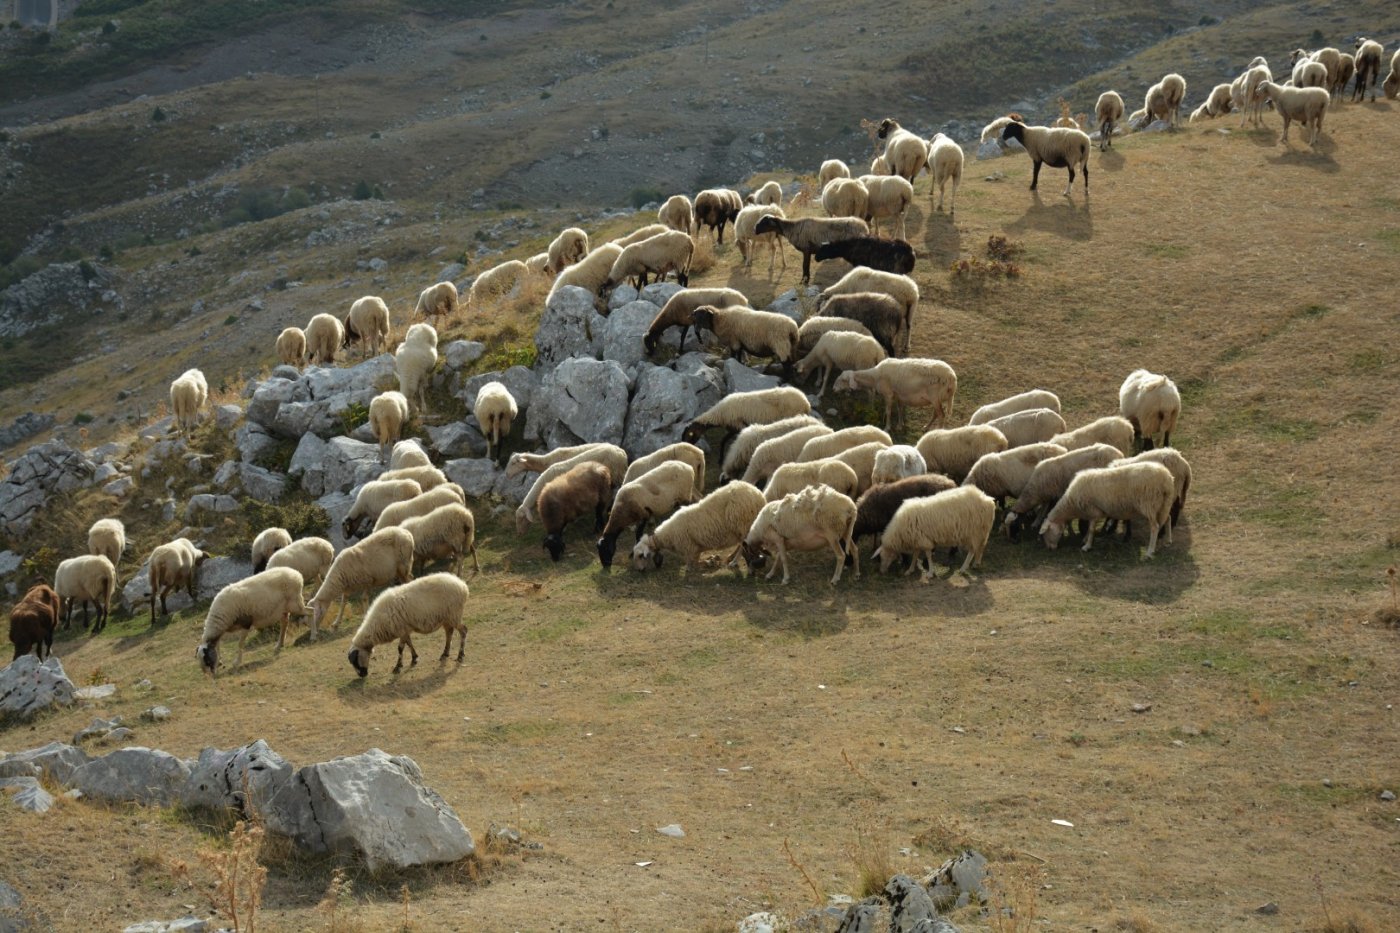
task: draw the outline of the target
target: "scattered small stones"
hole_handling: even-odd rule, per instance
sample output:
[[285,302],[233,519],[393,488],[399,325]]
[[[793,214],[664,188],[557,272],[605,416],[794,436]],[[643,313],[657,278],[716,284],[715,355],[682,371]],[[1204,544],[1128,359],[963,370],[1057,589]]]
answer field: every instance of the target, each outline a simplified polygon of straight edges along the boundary
[[1278,914],[1280,909],[1279,905],[1275,902],[1270,901],[1256,908],[1254,913],[1267,916],[1272,916]]
[[1139,714],[1149,712],[1152,708],[1152,703],[1135,703],[1130,706],[1131,712]]
[[680,824],[673,823],[662,827],[658,827],[656,831],[661,834],[673,838],[684,838],[686,834]]
[[1389,790],[1383,790],[1379,796],[1379,800],[1386,802],[1394,802],[1397,798],[1395,793]]
[[79,688],[75,691],[75,698],[83,700],[97,700],[109,698],[115,694],[117,688],[115,683],[107,683],[98,685],[92,685]]
[[172,712],[168,707],[161,705],[149,708],[141,713],[141,718],[146,721],[153,722],[163,722],[171,718]]

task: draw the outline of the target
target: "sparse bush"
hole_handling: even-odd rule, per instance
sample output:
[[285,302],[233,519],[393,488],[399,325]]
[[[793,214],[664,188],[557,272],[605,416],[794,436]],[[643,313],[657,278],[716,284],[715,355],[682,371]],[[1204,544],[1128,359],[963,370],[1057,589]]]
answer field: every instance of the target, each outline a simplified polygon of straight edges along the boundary
[[99,248],[98,255],[101,260],[111,262],[115,257],[115,251],[111,244],[104,244]]
[[75,425],[85,425],[95,421],[95,416],[85,411],[74,415],[72,422]]
[[1005,236],[993,235],[988,238],[987,249],[988,257],[993,260],[1008,261],[1024,252],[1024,247],[1021,243],[1008,240]]
[[354,402],[346,407],[341,416],[344,434],[348,435],[362,425],[368,422],[369,415],[368,408],[360,402]]
[[79,263],[79,271],[85,282],[90,282],[97,277],[97,270],[90,261],[83,259]]
[[1219,19],[1211,15],[1207,14],[1202,16],[1198,22],[1198,26],[1207,27],[1215,25],[1219,23]]
[[663,194],[660,190],[653,188],[635,188],[629,195],[629,202],[634,209],[639,209],[649,203],[660,202],[664,200]]
[[157,106],[153,111],[150,118],[152,122],[163,122],[167,120],[167,114],[161,107]]
[[356,200],[367,200],[373,198],[373,192],[369,184],[365,180],[361,179],[354,187],[352,196]]
[[236,314],[230,314],[223,321],[224,326],[231,326],[237,323],[239,319]]
[[1315,46],[1322,46],[1325,41],[1324,35],[1320,29],[1314,29],[1310,37],[1310,43]]
[[118,25],[114,20],[109,20],[102,26],[102,35],[112,35],[118,30]]
[[541,91],[539,96],[541,100],[549,99],[553,95],[547,90]]

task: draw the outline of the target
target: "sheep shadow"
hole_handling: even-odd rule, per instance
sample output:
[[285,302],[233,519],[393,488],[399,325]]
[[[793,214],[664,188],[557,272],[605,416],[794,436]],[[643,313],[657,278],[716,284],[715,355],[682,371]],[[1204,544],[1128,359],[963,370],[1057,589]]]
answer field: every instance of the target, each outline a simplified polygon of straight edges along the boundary
[[1111,148],[1100,152],[1097,161],[1095,168],[1111,172],[1119,172],[1126,166],[1126,159],[1115,149]]
[[1022,217],[1006,225],[1005,229],[1010,233],[1023,234],[1030,231],[1049,233],[1067,239],[1078,241],[1090,241],[1093,237],[1093,224],[1087,195],[1079,202],[1070,197],[1060,198],[1048,205],[1041,198],[1038,190],[1032,193],[1033,202]]
[[1276,156],[1269,157],[1267,161],[1274,165],[1311,168],[1329,174],[1334,174],[1340,172],[1340,166],[1330,153],[1335,151],[1335,143],[1328,137],[1319,137],[1316,145],[1311,151],[1290,147]]
[[924,243],[927,255],[924,261],[936,267],[948,264],[957,259],[961,253],[961,236],[955,221],[956,214],[945,212],[930,211],[924,226]]
[[1132,541],[1125,541],[1117,534],[1097,534],[1090,552],[1080,550],[1081,538],[1069,535],[1055,551],[1047,550],[1037,538],[1026,536],[1016,545],[1003,543],[996,555],[1006,576],[1072,584],[1086,595],[1155,605],[1174,603],[1195,585],[1201,574],[1191,550],[1192,536],[1188,521],[1184,519],[1173,531],[1174,543],[1168,546],[1161,538],[1155,557],[1149,561],[1142,556],[1146,541],[1142,531],[1135,531]]
[[[380,647],[371,663],[370,674],[363,678],[358,677],[347,661],[343,669],[350,679],[335,690],[338,697],[348,704],[370,705],[386,701],[418,699],[438,691],[467,662],[456,660],[455,653],[448,658],[428,657],[429,652],[421,648],[419,665],[409,666],[406,661],[403,671],[392,674],[392,665],[396,655],[396,646],[392,644]],[[426,676],[411,676],[424,668],[430,669]],[[373,667],[376,663],[383,665],[379,671]]]

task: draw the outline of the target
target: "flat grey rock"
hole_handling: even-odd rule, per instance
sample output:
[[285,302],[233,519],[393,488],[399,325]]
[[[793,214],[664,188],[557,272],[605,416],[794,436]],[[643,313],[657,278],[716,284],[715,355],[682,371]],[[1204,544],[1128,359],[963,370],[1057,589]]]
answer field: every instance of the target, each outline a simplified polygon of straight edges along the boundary
[[16,659],[0,671],[0,721],[7,719],[27,720],[48,709],[70,705],[74,702],[75,686],[67,676],[59,659],[53,655],[40,662],[34,654],[28,654]]

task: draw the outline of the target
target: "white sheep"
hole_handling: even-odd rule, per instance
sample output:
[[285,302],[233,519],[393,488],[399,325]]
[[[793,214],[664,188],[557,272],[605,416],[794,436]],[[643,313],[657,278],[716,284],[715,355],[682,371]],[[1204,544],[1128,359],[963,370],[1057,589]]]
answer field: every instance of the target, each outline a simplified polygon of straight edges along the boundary
[[782,201],[782,186],[775,180],[769,180],[754,191],[745,199],[747,204],[763,206],[765,205],[780,206]]
[[481,573],[475,541],[475,525],[473,513],[462,504],[454,502],[440,506],[424,516],[406,518],[397,526],[412,534],[414,542],[414,555],[421,571],[430,561],[443,559],[452,561],[451,573],[460,575],[462,559],[468,553],[472,555],[474,572]]
[[421,317],[430,322],[434,317],[441,318],[440,323],[444,323],[455,315],[459,307],[460,297],[455,284],[449,281],[436,283],[422,290],[416,303],[413,318]]
[[1039,408],[1046,408],[1058,413],[1062,410],[1060,400],[1055,393],[1042,389],[1031,390],[982,406],[975,411],[969,420],[970,425],[984,424],[997,418],[1017,412]]
[[521,260],[507,260],[479,274],[473,281],[468,294],[467,305],[479,310],[486,304],[512,297],[516,294],[529,275],[529,270]]
[[1135,432],[1132,424],[1127,419],[1117,416],[1108,416],[1096,420],[1074,430],[1054,435],[1049,442],[1064,447],[1066,451],[1076,449],[1098,443],[1108,444],[1118,449],[1126,456],[1131,455],[1135,446]]
[[590,462],[599,463],[608,468],[614,488],[620,484],[627,468],[628,459],[625,451],[615,444],[592,444],[584,451],[572,457],[551,465],[542,471],[515,512],[516,529],[518,534],[524,535],[532,522],[538,520],[539,516],[535,506],[541,492],[555,478],[563,475],[576,466]]
[[[1383,47],[1379,42],[1361,36],[1355,43],[1355,83],[1352,100],[1360,99],[1364,101],[1366,85],[1371,85],[1372,101],[1375,102],[1375,83],[1379,75],[1383,53]],[[1395,64],[1392,59],[1392,69]]]
[[388,470],[377,477],[381,481],[408,479],[417,482],[425,492],[448,482],[447,478],[441,470],[430,466],[412,466]]
[[183,435],[189,435],[198,424],[198,417],[208,398],[208,387],[203,373],[197,369],[189,369],[171,383],[170,388],[171,407],[174,414],[177,428]]
[[527,270],[531,275],[552,277],[553,273],[549,272],[547,269],[549,262],[549,252],[540,252],[532,255],[524,260]]
[[869,193],[865,185],[861,180],[853,178],[836,178],[826,184],[821,195],[821,203],[828,216],[837,218],[844,217],[864,218],[867,212]]
[[885,140],[883,155],[892,174],[903,178],[912,183],[928,162],[928,152],[927,143],[918,135],[903,129],[894,119],[886,118],[879,125],[876,137]]
[[[811,405],[805,394],[795,387],[784,386],[768,389],[731,393],[716,403],[688,424],[682,432],[682,440],[694,444],[708,428],[724,428],[726,440],[751,424],[776,421],[796,415],[809,414]],[[792,341],[795,346],[796,327],[792,324]],[[782,315],[769,315],[776,318]]]
[[1017,540],[1022,522],[1033,518],[1040,509],[1049,507],[1062,496],[1075,475],[1086,469],[1104,468],[1123,457],[1118,449],[1106,444],[1094,444],[1086,447],[1045,458],[1035,465],[1008,509],[1003,524],[1008,537]]
[[671,295],[651,322],[643,339],[644,350],[649,355],[654,354],[666,330],[678,326],[683,328],[676,349],[682,350],[689,330],[693,325],[694,310],[702,306],[724,307],[749,305],[747,298],[738,290],[725,287],[709,288],[684,288]]
[[914,558],[907,574],[923,564],[925,583],[933,577],[933,552],[942,547],[962,549],[967,556],[957,572],[966,574],[971,566],[980,566],[994,521],[996,508],[994,501],[975,487],[962,486],[932,496],[911,498],[901,503],[883,532],[879,547],[871,558],[880,558],[882,573],[887,571],[897,557],[908,555]]
[[306,351],[307,361],[326,366],[334,365],[337,351],[344,345],[344,328],[340,320],[331,314],[320,313],[313,316],[305,329]]
[[121,557],[126,547],[125,525],[117,518],[105,518],[97,521],[90,527],[88,535],[88,554],[105,556],[117,568],[120,564]]
[[1294,67],[1291,79],[1294,87],[1323,87],[1328,89],[1330,96],[1329,78],[1326,66],[1319,62],[1308,59],[1297,62]]
[[917,283],[909,276],[866,267],[856,267],[849,271],[840,279],[820,293],[817,304],[819,310],[823,309],[833,297],[866,292],[875,292],[887,295],[895,300],[903,308],[905,320],[904,341],[906,353],[908,339],[912,326],[913,317],[919,301],[920,293]]
[[342,550],[335,558],[309,605],[313,612],[309,640],[317,640],[320,623],[331,605],[339,600],[339,608],[328,626],[335,627],[343,615],[348,597],[396,582],[402,583],[413,579],[414,540],[412,534],[400,527],[389,527],[377,530],[363,540]]
[[856,518],[856,505],[850,497],[826,485],[813,486],[770,502],[758,513],[745,536],[742,546],[745,559],[753,573],[760,570],[770,554],[776,551],[777,559],[765,578],[770,580],[780,566],[783,572],[782,582],[785,586],[790,580],[787,558],[788,550],[817,550],[827,546],[835,554],[835,567],[831,585],[839,584],[848,556],[853,560],[855,578],[860,576],[858,552],[852,533]]
[[887,176],[891,174],[889,162],[883,154],[872,159],[869,174],[873,176]]
[[183,586],[191,599],[195,597],[198,567],[211,556],[194,545],[189,539],[182,537],[153,549],[148,565],[148,581],[150,593],[151,621],[155,620],[157,599],[159,599],[162,616],[167,614],[166,596],[173,590]]
[[932,200],[935,187],[938,191],[937,210],[941,212],[943,208],[945,189],[950,181],[952,189],[948,210],[950,214],[955,213],[956,199],[964,168],[965,158],[962,148],[954,141],[943,133],[937,133],[928,142],[928,167],[932,178],[928,197]]
[[925,460],[930,473],[943,473],[958,482],[963,480],[977,460],[986,454],[1008,450],[1007,438],[998,430],[986,425],[970,425],[965,427],[949,429],[936,429],[925,432],[916,444],[916,448]]
[[897,175],[882,176],[868,175],[860,178],[868,193],[864,218],[870,224],[873,235],[879,235],[880,220],[885,219],[893,220],[893,237],[903,240],[906,234],[905,215],[913,199],[913,187],[908,181]]
[[1091,140],[1082,130],[1066,128],[1029,127],[1017,122],[1010,122],[1003,129],[1003,140],[1014,139],[1022,145],[1033,162],[1033,174],[1030,190],[1035,191],[1038,185],[1038,178],[1042,164],[1055,168],[1066,168],[1068,172],[1068,182],[1063,194],[1066,198],[1070,195],[1077,165],[1083,173],[1084,189],[1087,196],[1089,181],[1088,162]]
[[373,531],[396,527],[403,521],[409,518],[425,515],[443,505],[454,503],[465,504],[465,494],[461,487],[454,483],[447,483],[409,499],[391,503],[383,508],[373,527]]
[[429,375],[437,364],[437,333],[431,324],[415,323],[409,329],[402,343],[395,352],[395,371],[399,385],[399,390],[411,405],[416,402],[418,410],[426,409],[426,392]]
[[[907,319],[904,307],[895,298],[881,292],[867,291],[835,295],[824,302],[813,319],[832,318],[855,322],[877,341],[889,356],[906,355],[908,344]],[[822,330],[851,330],[847,327],[827,327]],[[801,332],[799,328],[799,344],[801,340]]]
[[677,194],[668,198],[658,210],[658,218],[665,227],[689,233],[694,232],[694,213],[692,203],[687,195]]
[[727,561],[734,567],[739,549],[754,519],[766,503],[760,490],[747,482],[736,481],[714,490],[697,503],[683,507],[660,525],[653,533],[645,535],[632,549],[630,561],[632,568],[639,571],[662,567],[664,551],[676,551],[683,559],[687,567],[698,569],[698,558],[703,552],[720,549],[731,549]]
[[1261,83],[1272,80],[1272,74],[1266,63],[1261,59],[1257,59],[1240,77],[1239,92],[1240,98],[1237,102],[1242,112],[1240,127],[1244,127],[1247,120],[1256,125],[1261,125],[1264,96],[1257,92]]
[[56,568],[53,588],[60,600],[61,612],[65,629],[70,625],[75,603],[82,603],[84,628],[88,627],[88,603],[94,604],[97,616],[93,628],[94,633],[100,632],[105,626],[110,610],[111,599],[117,584],[116,571],[111,561],[103,555],[85,555],[63,560]]
[[782,270],[786,270],[786,255],[776,232],[770,232],[760,236],[754,231],[758,222],[764,216],[786,217],[782,208],[776,205],[755,204],[747,206],[740,211],[734,222],[735,231],[734,239],[744,260],[743,268],[750,269],[758,247],[763,246],[768,249],[770,257],[769,276],[773,273],[775,260],[781,258]]
[[1171,435],[1181,411],[1181,398],[1175,383],[1167,376],[1139,369],[1129,374],[1122,385],[1119,392],[1120,414],[1134,426],[1135,442],[1141,441],[1145,449],[1151,449],[1158,434],[1163,434],[1161,446],[1171,446]]
[[1330,92],[1320,87],[1288,88],[1266,80],[1257,84],[1257,93],[1271,101],[1283,120],[1284,128],[1282,142],[1287,142],[1289,129],[1292,122],[1298,122],[1310,132],[1308,143],[1315,146],[1323,125],[1324,118],[1330,101]]
[[1234,98],[1233,85],[1221,83],[1214,87],[1205,102],[1191,114],[1190,122],[1194,122],[1198,119],[1204,117],[1215,117],[1230,113],[1234,105]]
[[822,425],[820,419],[807,413],[764,423],[756,423],[742,429],[730,445],[722,460],[719,478],[721,484],[742,474],[758,447],[765,441],[779,437],[799,428]]
[[940,360],[915,358],[911,359],[887,359],[868,369],[846,371],[837,378],[833,388],[838,392],[865,389],[873,390],[885,399],[885,429],[890,430],[897,404],[898,422],[903,423],[906,409],[911,406],[933,408],[923,430],[927,432],[935,423],[942,424],[951,416],[957,389],[957,375],[950,365]]
[[500,454],[500,444],[503,437],[508,437],[514,421],[519,413],[518,405],[507,387],[499,381],[492,381],[483,385],[478,391],[472,411],[488,444],[487,458],[492,458],[493,447],[496,454]]
[[1054,436],[1065,432],[1066,426],[1060,414],[1050,409],[1030,409],[1002,416],[987,423],[987,425],[1000,431],[1007,441],[1008,447],[1013,448],[1027,444],[1050,441]]
[[831,330],[821,335],[813,349],[795,364],[795,372],[801,377],[819,366],[821,371],[819,398],[824,396],[830,376],[834,370],[868,370],[886,358],[885,351],[873,337],[847,331]]
[[697,499],[704,493],[705,483],[706,459],[704,451],[693,444],[685,442],[679,442],[662,447],[650,454],[637,458],[629,463],[622,480],[624,486],[651,471],[671,462],[682,462],[688,464],[692,469],[694,477],[694,490]]
[[410,500],[423,493],[418,481],[406,480],[377,480],[368,482],[361,486],[352,507],[343,519],[342,530],[344,537],[348,539],[358,534],[363,524],[376,522],[385,509],[392,504]]
[[1066,453],[1066,448],[1054,443],[1037,443],[983,455],[973,464],[962,484],[975,486],[999,503],[1004,504],[1020,495],[1035,468],[1041,461]]
[[1400,96],[1400,48],[1391,57],[1389,74],[1385,79],[1382,86],[1385,97],[1392,100]]
[[1172,475],[1174,484],[1174,496],[1170,520],[1171,527],[1176,527],[1192,481],[1192,470],[1188,461],[1174,448],[1164,447],[1147,451],[1114,462],[1108,465],[1115,468],[1124,464],[1146,462],[1157,463],[1167,468]]
[[389,308],[382,298],[375,296],[366,296],[357,300],[352,304],[344,322],[344,346],[357,341],[361,344],[362,351],[372,355],[378,355],[382,348],[387,348],[390,336],[391,324]]
[[281,651],[292,616],[304,616],[309,612],[303,600],[303,580],[300,573],[288,566],[267,570],[225,586],[212,600],[205,620],[201,641],[196,651],[196,657],[211,676],[217,674],[219,643],[222,637],[231,632],[239,632],[238,650],[233,665],[235,670],[239,667],[246,639],[250,633],[277,624],[281,626],[275,650]]
[[829,182],[836,178],[847,178],[852,177],[849,168],[843,161],[836,159],[828,159],[821,164],[817,178],[818,187],[824,189]]
[[823,434],[812,438],[803,445],[795,458],[794,462],[808,462],[836,457],[842,452],[867,443],[878,442],[887,446],[893,443],[887,432],[872,425],[857,425],[851,427]]
[[621,237],[613,239],[610,243],[617,246],[621,249],[662,233],[666,232],[671,229],[666,224],[654,223],[643,226]]
[[1125,106],[1121,96],[1115,91],[1109,90],[1101,94],[1096,102],[1095,113],[1100,135],[1100,150],[1104,151],[1112,146],[1112,138],[1125,112]]
[[275,552],[266,562],[266,569],[289,567],[295,570],[301,575],[304,585],[315,585],[323,579],[335,556],[334,547],[329,540],[319,537],[305,537],[297,540]]
[[1088,524],[1083,551],[1091,549],[1096,524],[1099,519],[1113,519],[1130,522],[1138,518],[1144,519],[1149,525],[1149,542],[1144,556],[1151,559],[1154,555],[1159,532],[1165,527],[1167,545],[1172,539],[1170,519],[1175,493],[1175,485],[1170,470],[1158,463],[1144,462],[1108,468],[1088,469],[1079,472],[1041,525],[1040,534],[1048,548],[1055,549],[1067,525],[1076,519]]
[[806,443],[813,438],[833,433],[832,429],[824,425],[815,424],[794,429],[760,443],[753,452],[741,477],[743,481],[756,486],[764,485],[776,469],[785,463],[796,461]]
[[545,268],[546,273],[556,275],[562,272],[565,268],[578,262],[590,252],[589,237],[585,231],[577,227],[569,227],[560,232],[550,244],[547,251],[548,259]]
[[791,493],[799,492],[809,486],[824,485],[852,498],[858,494],[861,483],[852,466],[838,459],[832,458],[805,462],[784,463],[775,470],[762,491],[766,500],[771,503]]
[[288,327],[281,331],[276,342],[276,351],[279,361],[284,364],[299,368],[303,365],[306,354],[306,333],[299,327]]
[[360,677],[365,677],[374,648],[398,639],[398,661],[392,672],[401,672],[403,664],[403,650],[406,645],[411,652],[411,665],[416,665],[418,656],[411,639],[412,634],[429,634],[442,630],[447,637],[440,661],[448,658],[454,632],[459,635],[458,662],[465,659],[466,624],[462,621],[469,592],[467,585],[451,574],[437,573],[387,589],[373,601],[353,638],[347,658]]
[[369,425],[380,448],[380,460],[384,461],[389,457],[393,446],[399,441],[404,426],[409,418],[409,406],[407,398],[400,392],[389,391],[380,394],[373,398],[369,407]]
[[678,506],[696,503],[701,497],[702,477],[690,463],[680,459],[671,459],[654,465],[633,478],[629,467],[629,477],[616,492],[607,521],[596,544],[601,566],[610,569],[616,550],[616,542],[622,531],[634,526],[636,538],[639,542],[649,521],[671,513]]
[[267,560],[278,550],[292,543],[292,537],[286,529],[279,527],[269,527],[260,532],[253,540],[250,550],[250,560],[254,574],[260,572],[266,567]]
[[900,444],[889,446],[876,452],[871,477],[871,485],[895,482],[904,478],[922,475],[928,472],[924,458],[914,446]]
[[872,484],[875,457],[881,452],[891,446],[881,441],[872,441],[843,450],[835,455],[836,459],[848,464],[856,473],[858,482],[857,495],[865,492]]
[[690,265],[693,258],[695,242],[687,232],[675,230],[668,230],[627,246],[618,257],[603,284],[604,292],[632,278],[637,288],[645,287],[649,275],[655,275],[655,281],[661,281],[668,272],[674,272],[679,285],[688,286]]
[[1145,107],[1154,119],[1164,119],[1173,127],[1177,126],[1179,121],[1179,110],[1186,94],[1186,81],[1178,74],[1172,73],[1165,76],[1149,90]]
[[417,439],[404,439],[395,443],[391,451],[387,468],[392,471],[412,467],[431,466],[431,461],[427,453]]

